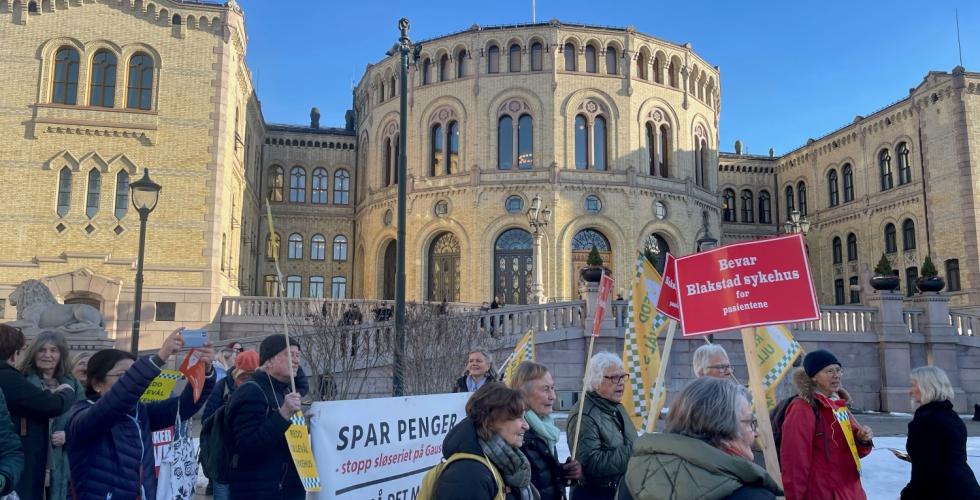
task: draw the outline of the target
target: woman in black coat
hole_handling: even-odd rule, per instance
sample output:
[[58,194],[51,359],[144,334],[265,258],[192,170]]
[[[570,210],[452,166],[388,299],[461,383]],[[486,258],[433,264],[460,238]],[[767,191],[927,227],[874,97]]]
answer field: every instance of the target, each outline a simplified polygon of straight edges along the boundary
[[14,427],[21,440],[25,459],[23,471],[15,489],[20,498],[27,499],[43,498],[49,441],[49,420],[67,412],[76,399],[76,393],[69,384],[61,384],[49,391],[35,386],[19,371],[13,365],[16,354],[26,346],[26,340],[21,330],[5,325],[0,325],[0,361],[0,388],[4,394]]
[[954,410],[951,401],[954,394],[951,383],[943,370],[932,365],[914,369],[911,373],[911,395],[914,403],[919,405],[908,427],[907,451],[912,463],[911,480],[901,493],[902,500],[943,498],[980,499],[980,487],[966,459],[966,447],[967,431],[964,423]]

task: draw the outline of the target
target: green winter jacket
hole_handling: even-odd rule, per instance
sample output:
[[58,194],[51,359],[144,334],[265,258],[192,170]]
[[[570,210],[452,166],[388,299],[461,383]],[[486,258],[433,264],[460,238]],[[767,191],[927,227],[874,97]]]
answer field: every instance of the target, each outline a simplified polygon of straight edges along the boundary
[[726,498],[744,486],[747,490],[764,489],[778,497],[784,493],[764,469],[746,459],[731,455],[699,439],[677,434],[659,433],[642,435],[636,442],[634,457],[630,459],[624,480],[625,485],[634,500],[713,500]]
[[627,464],[633,451],[633,444],[637,436],[637,431],[622,405],[605,399],[591,391],[570,409],[567,425],[567,437],[570,450],[572,448],[578,420],[578,405],[584,403],[582,414],[582,424],[576,456],[582,467],[583,474],[582,485],[596,487],[615,487],[626,470]]
[[24,458],[21,441],[14,426],[2,391],[0,391],[0,475],[3,483],[0,487],[0,496],[9,494],[14,488],[21,475],[24,464]]
[[[50,444],[50,434],[59,431],[64,431],[70,412],[66,412],[57,417],[50,419],[49,424],[48,455],[48,464],[50,468],[50,489],[48,498],[54,500],[63,500],[69,498],[69,488],[70,470],[65,446],[55,447]],[[78,380],[69,375],[61,377],[60,382],[71,385],[76,394],[76,401],[85,400],[85,391]],[[26,376],[29,382],[40,388],[44,388],[41,378],[34,373]]]

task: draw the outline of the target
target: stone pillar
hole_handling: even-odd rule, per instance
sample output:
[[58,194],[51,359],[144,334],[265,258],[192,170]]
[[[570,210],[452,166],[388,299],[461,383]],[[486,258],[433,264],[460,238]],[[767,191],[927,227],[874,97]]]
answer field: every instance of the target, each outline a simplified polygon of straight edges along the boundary
[[912,299],[913,306],[924,311],[919,327],[925,339],[926,358],[928,364],[942,368],[947,374],[953,387],[955,395],[953,402],[955,410],[960,413],[969,413],[967,398],[962,388],[959,373],[957,353],[959,338],[949,320],[949,297],[932,292],[925,292]]
[[[581,297],[586,303],[586,314],[583,326],[585,336],[591,335],[592,328],[598,303],[599,291],[599,283],[581,282],[579,286],[579,290]],[[615,319],[611,304],[612,295],[611,293],[605,305],[606,311],[601,326],[601,330],[615,330]]]
[[902,308],[903,302],[903,294],[882,291],[868,298],[869,305],[878,309],[878,316],[873,327],[878,337],[881,380],[881,411],[911,413],[911,407],[909,394],[910,350],[909,345],[910,335],[904,320]]

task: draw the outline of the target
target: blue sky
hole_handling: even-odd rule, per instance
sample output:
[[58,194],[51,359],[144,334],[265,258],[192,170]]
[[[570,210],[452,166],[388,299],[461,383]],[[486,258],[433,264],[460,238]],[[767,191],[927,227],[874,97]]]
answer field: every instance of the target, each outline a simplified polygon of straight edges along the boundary
[[[907,96],[930,70],[949,71],[959,63],[954,13],[958,8],[964,67],[980,72],[980,3],[975,0],[777,2],[773,1],[629,2],[621,1],[537,0],[537,21],[542,22],[555,18],[565,22],[624,27],[632,24],[640,32],[678,43],[690,42],[697,53],[721,70],[721,150],[732,151],[735,139],[741,139],[750,154],[766,154],[771,146],[779,155],[851,122],[855,115],[867,115]],[[351,80],[360,78],[367,64],[380,60],[398,38],[397,19],[407,17],[412,21],[411,39],[423,40],[481,25],[524,23],[531,21],[531,1],[470,2],[455,0],[396,1],[276,0],[238,0],[245,10],[249,42],[247,61],[253,73],[267,122],[308,124],[310,107],[320,107],[323,126],[342,126],[351,101]]]

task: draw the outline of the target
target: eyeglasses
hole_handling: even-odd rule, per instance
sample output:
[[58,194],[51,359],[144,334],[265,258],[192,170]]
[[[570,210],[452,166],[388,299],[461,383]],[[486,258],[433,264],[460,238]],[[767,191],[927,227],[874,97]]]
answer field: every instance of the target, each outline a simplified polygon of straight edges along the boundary
[[749,424],[751,428],[754,432],[757,432],[759,423],[757,418],[753,417],[754,418],[740,420],[741,423]]
[[628,379],[629,375],[630,374],[622,374],[620,375],[603,376],[603,378],[612,382],[617,383],[617,384],[622,382],[627,379]]
[[710,369],[720,371],[726,371],[730,372],[733,368],[731,364],[725,364],[721,365],[712,365],[707,367],[707,369]]
[[828,368],[824,370],[821,372],[830,375],[839,375],[837,376],[843,375],[844,371],[842,367],[838,367],[834,368]]
[[240,347],[233,347],[232,350],[237,353],[239,353],[243,352],[243,348],[239,346]]

